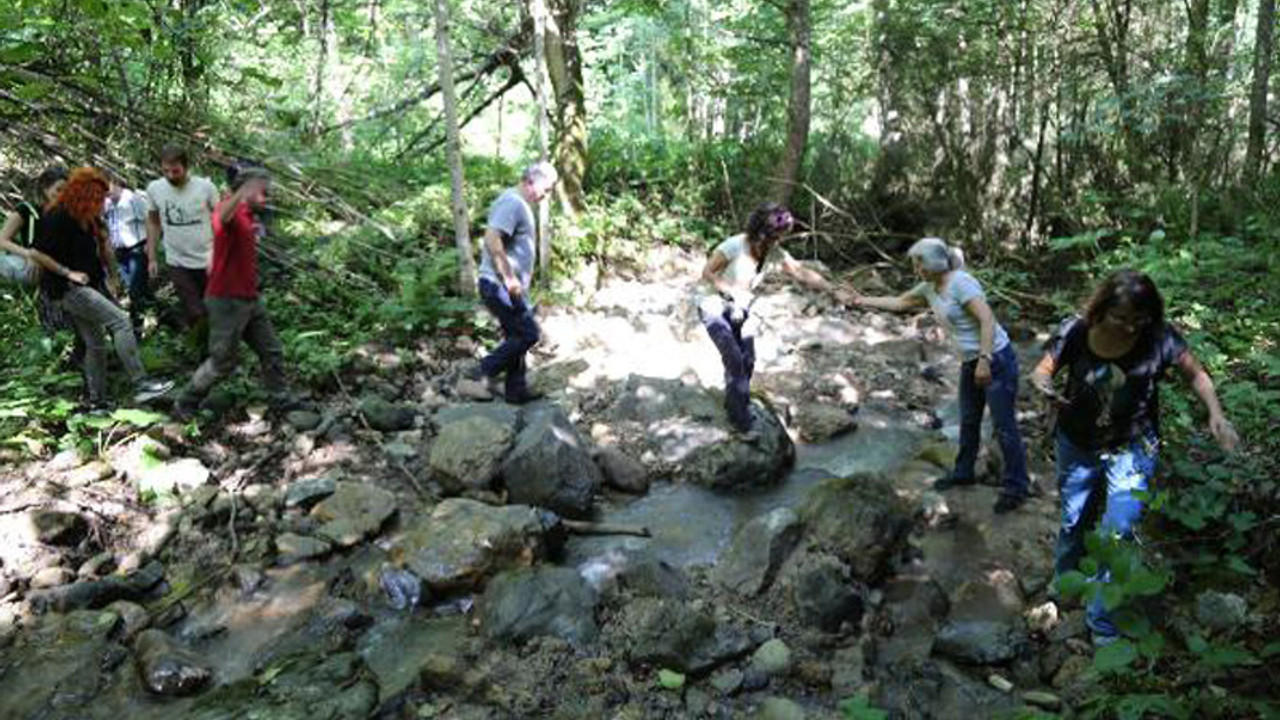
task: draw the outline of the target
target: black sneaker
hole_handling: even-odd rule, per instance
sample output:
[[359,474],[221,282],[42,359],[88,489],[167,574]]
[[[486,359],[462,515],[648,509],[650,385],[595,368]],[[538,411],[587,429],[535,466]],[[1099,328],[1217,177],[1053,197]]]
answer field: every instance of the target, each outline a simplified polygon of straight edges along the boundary
[[1001,495],[995,504],[993,509],[995,514],[1004,514],[1015,510],[1027,502],[1027,497],[1022,495]]
[[508,395],[504,398],[506,403],[514,405],[524,405],[544,398],[545,394],[541,392],[533,390],[528,390],[523,393],[515,395]]
[[976,484],[976,480],[972,478],[965,479],[957,478],[952,475],[948,475],[936,480],[933,485],[933,489],[939,492],[949,490],[955,487],[964,486],[971,486]]

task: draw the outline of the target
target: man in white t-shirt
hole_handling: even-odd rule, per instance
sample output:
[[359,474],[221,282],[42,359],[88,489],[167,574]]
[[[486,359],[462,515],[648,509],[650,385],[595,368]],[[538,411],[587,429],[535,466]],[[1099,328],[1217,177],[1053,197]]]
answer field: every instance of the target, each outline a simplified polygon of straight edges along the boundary
[[188,174],[189,161],[185,149],[167,145],[161,152],[161,168],[163,177],[152,182],[146,188],[148,203],[146,255],[150,267],[156,267],[156,248],[162,237],[167,275],[174,286],[182,306],[183,321],[189,327],[198,325],[206,316],[203,299],[212,249],[213,234],[211,214],[217,202],[217,190],[208,178]]

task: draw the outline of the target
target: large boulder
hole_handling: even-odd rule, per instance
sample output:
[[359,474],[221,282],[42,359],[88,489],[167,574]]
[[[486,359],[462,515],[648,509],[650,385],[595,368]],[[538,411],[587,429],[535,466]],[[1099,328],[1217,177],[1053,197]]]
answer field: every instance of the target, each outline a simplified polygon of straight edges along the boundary
[[752,410],[757,437],[751,441],[731,431],[723,406],[723,394],[681,381],[633,376],[628,378],[606,413],[606,422],[628,446],[624,448],[632,457],[653,457],[652,466],[663,474],[717,489],[769,486],[778,482],[794,462],[795,447],[775,413],[758,403],[753,403]]
[[743,596],[755,595],[765,590],[772,581],[782,563],[796,546],[802,530],[799,518],[793,510],[784,507],[776,509],[750,521],[737,532],[728,550],[712,571],[712,579],[717,585]]
[[526,412],[525,427],[520,433],[514,449],[510,452],[502,469],[502,476],[511,502],[544,507],[566,517],[581,519],[590,517],[594,496],[601,484],[601,474],[583,440],[562,410],[557,405],[545,405]]
[[396,499],[392,493],[374,485],[351,482],[338,482],[334,493],[314,507],[311,512],[312,516],[324,524],[316,530],[316,535],[341,547],[351,547],[376,534],[396,510]]
[[5,648],[2,654],[4,671],[0,676],[0,718],[50,718],[89,717],[88,707],[106,687],[112,673],[127,656],[127,651],[114,641],[122,622],[115,613],[103,611],[75,611],[67,614],[56,614],[26,621],[24,630],[14,636],[12,645]]
[[507,424],[483,415],[472,415],[443,425],[433,442],[427,463],[434,476],[446,491],[456,493],[471,489],[489,490],[498,474],[503,460],[515,436],[515,423]]
[[860,588],[850,578],[847,566],[831,555],[807,556],[804,562],[800,563],[790,578],[789,586],[792,605],[802,623],[825,632],[837,632],[846,621],[857,628],[865,606]]
[[489,638],[518,642],[541,636],[557,637],[576,645],[592,642],[599,632],[594,615],[597,596],[576,571],[568,568],[544,567],[509,572],[498,575],[487,586],[481,605],[481,625]]
[[991,620],[953,620],[940,629],[935,639],[933,649],[935,653],[967,664],[986,665],[1008,662],[1022,652],[1026,645],[1025,631],[1009,623]]
[[530,566],[543,555],[543,516],[534,508],[518,505],[495,507],[464,498],[453,498],[440,502],[428,517],[411,520],[400,545],[407,567],[421,578],[431,591],[443,593],[457,590],[482,588],[488,579],[500,571]]
[[890,481],[875,474],[862,474],[846,478],[834,478],[820,482],[808,495],[800,513],[811,543],[834,555],[849,566],[857,579],[867,582],[875,582],[885,575],[905,548],[912,523],[912,515],[909,504],[897,495]]
[[384,432],[394,432],[406,430],[413,428],[416,413],[413,408],[395,404],[375,395],[366,396],[360,403],[359,411],[372,429]]
[[725,663],[745,656],[754,646],[747,632],[726,622],[717,621],[716,616],[695,604],[667,599],[641,598],[626,605],[610,626],[609,631],[622,634],[620,640],[630,661],[671,669],[682,673],[703,674]]

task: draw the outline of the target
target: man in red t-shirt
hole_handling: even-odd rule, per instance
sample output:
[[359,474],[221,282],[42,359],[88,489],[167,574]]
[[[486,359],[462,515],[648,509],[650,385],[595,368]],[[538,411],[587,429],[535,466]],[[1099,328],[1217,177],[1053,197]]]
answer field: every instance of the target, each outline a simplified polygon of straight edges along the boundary
[[265,208],[271,178],[264,168],[249,167],[241,170],[231,182],[232,193],[217,205],[212,216],[214,239],[205,297],[209,323],[209,356],[201,365],[177,402],[174,413],[181,417],[190,417],[197,411],[202,400],[216,383],[233,372],[238,363],[239,344],[242,338],[259,357],[265,387],[275,403],[281,401],[287,396],[283,370],[283,349],[258,295],[257,260],[257,240],[262,230],[256,216]]

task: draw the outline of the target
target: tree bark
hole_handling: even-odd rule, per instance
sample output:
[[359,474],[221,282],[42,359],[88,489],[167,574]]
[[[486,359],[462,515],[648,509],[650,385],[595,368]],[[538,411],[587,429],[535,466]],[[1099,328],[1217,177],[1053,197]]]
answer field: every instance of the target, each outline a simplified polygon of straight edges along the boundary
[[790,91],[788,118],[787,140],[779,170],[779,176],[770,195],[774,201],[785,205],[789,202],[803,163],[809,131],[811,114],[811,38],[812,34],[810,0],[789,0],[786,11],[786,17],[791,57]]
[[445,0],[434,0],[438,71],[444,105],[447,139],[447,153],[451,178],[451,203],[459,265],[459,291],[465,297],[475,292],[475,269],[467,210],[464,197],[464,176],[457,116],[455,91],[453,79],[453,64],[449,36],[449,13]]
[[550,0],[548,21],[546,26],[545,51],[547,69],[555,99],[554,129],[555,135],[553,152],[554,162],[560,174],[557,196],[564,211],[572,217],[586,209],[583,182],[587,167],[588,133],[582,59],[577,40],[576,26],[582,9],[582,0]]
[[1274,37],[1275,11],[1275,0],[1259,0],[1258,5],[1253,66],[1253,74],[1249,105],[1248,138],[1245,167],[1245,181],[1251,184],[1256,180],[1261,169],[1263,156],[1266,146],[1266,119]]
[[[540,152],[540,160],[546,160],[548,156],[548,105],[546,95],[546,83],[547,67],[545,46],[548,20],[548,12],[546,0],[530,0],[530,8],[534,23],[534,48],[536,81],[535,85],[538,113],[538,128]],[[544,202],[539,203],[538,214],[538,260],[541,282],[545,284],[550,282],[551,239],[549,209],[548,203]]]

